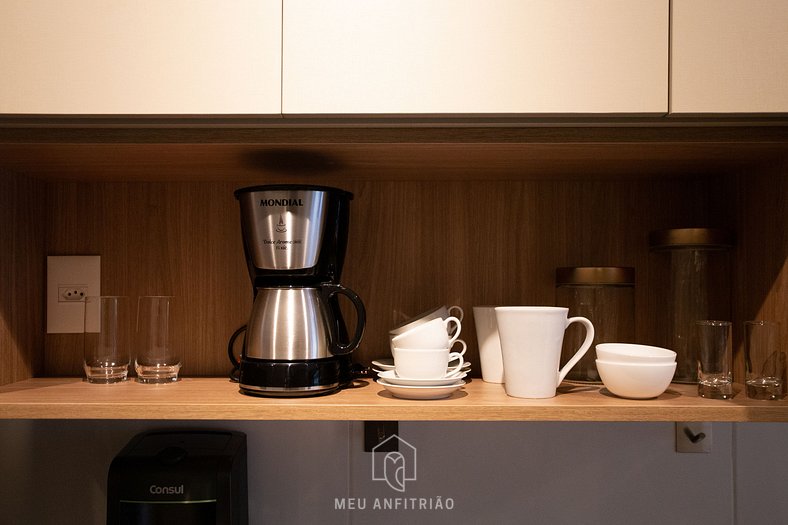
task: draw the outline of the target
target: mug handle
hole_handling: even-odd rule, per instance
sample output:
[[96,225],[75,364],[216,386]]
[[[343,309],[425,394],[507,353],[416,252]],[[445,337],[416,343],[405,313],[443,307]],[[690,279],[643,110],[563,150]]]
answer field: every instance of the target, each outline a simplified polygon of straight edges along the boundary
[[236,339],[247,330],[247,325],[245,324],[237,329],[230,337],[228,345],[228,356],[233,366],[233,367],[229,375],[232,382],[239,382],[239,378],[240,360],[235,356],[234,347]]
[[443,322],[448,334],[452,333],[449,329],[449,322],[455,323],[456,329],[449,339],[449,345],[451,346],[458,338],[460,334],[461,330],[461,322],[459,318],[452,316],[446,318]]
[[[452,305],[447,309],[450,316],[454,316],[457,317],[461,322],[464,318],[464,312],[462,308],[460,306],[456,305]],[[456,314],[452,313],[453,310],[458,310]]]
[[567,319],[565,330],[572,322],[578,322],[582,324],[586,327],[586,336],[584,341],[579,349],[558,373],[558,379],[557,384],[560,384],[574,365],[583,357],[590,347],[593,341],[595,333],[593,325],[590,320],[584,317],[574,317]]
[[458,352],[454,352],[459,354],[463,356],[464,356],[467,349],[467,345],[464,340],[460,339],[456,339],[452,345],[452,347],[454,343],[460,343],[462,346],[462,350]]
[[455,359],[459,359],[459,363],[452,369],[447,371],[445,377],[449,377],[458,373],[464,363],[464,359],[461,353],[455,352],[450,352],[449,354],[447,363],[452,361]]

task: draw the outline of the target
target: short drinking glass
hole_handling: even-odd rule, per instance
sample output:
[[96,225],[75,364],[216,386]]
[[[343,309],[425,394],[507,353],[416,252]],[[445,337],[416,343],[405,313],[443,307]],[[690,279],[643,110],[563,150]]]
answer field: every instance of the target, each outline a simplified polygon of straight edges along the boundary
[[733,397],[732,362],[731,322],[712,320],[696,321],[696,327],[698,350],[698,395],[707,398],[728,399]]
[[786,395],[786,354],[781,350],[780,323],[765,321],[750,321],[745,323],[745,355],[746,377],[745,384],[747,397],[754,399],[769,400],[783,399]]

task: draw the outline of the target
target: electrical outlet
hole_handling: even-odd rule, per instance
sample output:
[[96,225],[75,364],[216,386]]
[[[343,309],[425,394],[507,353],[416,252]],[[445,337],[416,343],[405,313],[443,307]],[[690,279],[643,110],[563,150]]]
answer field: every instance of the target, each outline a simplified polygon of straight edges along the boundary
[[84,299],[88,296],[100,296],[100,256],[47,256],[47,333],[84,333]]
[[398,432],[398,421],[364,421],[364,448],[365,452],[390,452],[399,450],[398,445],[399,441],[390,439],[392,436],[396,436]]
[[83,301],[88,294],[88,285],[68,285],[64,286],[58,287],[58,301],[61,302]]
[[708,422],[677,422],[675,426],[676,436],[676,452],[683,453],[707,453],[711,452],[712,440],[712,425]]

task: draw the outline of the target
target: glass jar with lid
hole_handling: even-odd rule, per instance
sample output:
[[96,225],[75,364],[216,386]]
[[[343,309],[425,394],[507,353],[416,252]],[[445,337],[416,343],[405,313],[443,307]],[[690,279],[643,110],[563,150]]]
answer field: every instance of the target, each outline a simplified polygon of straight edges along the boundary
[[731,268],[730,253],[734,243],[734,235],[728,230],[712,228],[681,228],[654,231],[649,234],[650,249],[648,287],[648,307],[647,317],[652,323],[651,333],[654,344],[677,352],[677,366],[673,381],[684,383],[696,383],[698,379],[697,344],[693,341],[695,322],[703,320],[731,321]]
[[[596,354],[594,347],[597,343],[610,342],[634,342],[635,334],[635,269],[630,267],[562,267],[556,269],[556,305],[569,308],[568,316],[584,316],[593,323],[595,331],[595,337],[591,348],[567,375],[568,380],[587,382],[597,382],[601,381],[595,365]],[[561,367],[570,359],[585,337],[584,331],[576,324],[571,324],[565,334],[561,359]]]

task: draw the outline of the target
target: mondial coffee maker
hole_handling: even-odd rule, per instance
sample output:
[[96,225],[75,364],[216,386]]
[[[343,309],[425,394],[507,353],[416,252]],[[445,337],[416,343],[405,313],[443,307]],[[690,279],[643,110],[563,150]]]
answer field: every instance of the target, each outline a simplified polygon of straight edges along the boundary
[[[273,396],[307,396],[333,392],[352,381],[350,353],[359,345],[365,327],[365,308],[357,294],[339,284],[347,242],[351,193],[336,188],[308,185],[266,185],[239,189],[234,193],[239,202],[244,250],[254,291],[254,302],[246,330],[240,363],[236,361],[232,351],[234,339],[244,330],[240,328],[230,340],[230,356],[237,368],[241,392],[254,395]],[[350,340],[339,304],[339,295],[345,295],[355,308],[357,318],[354,336]]]

